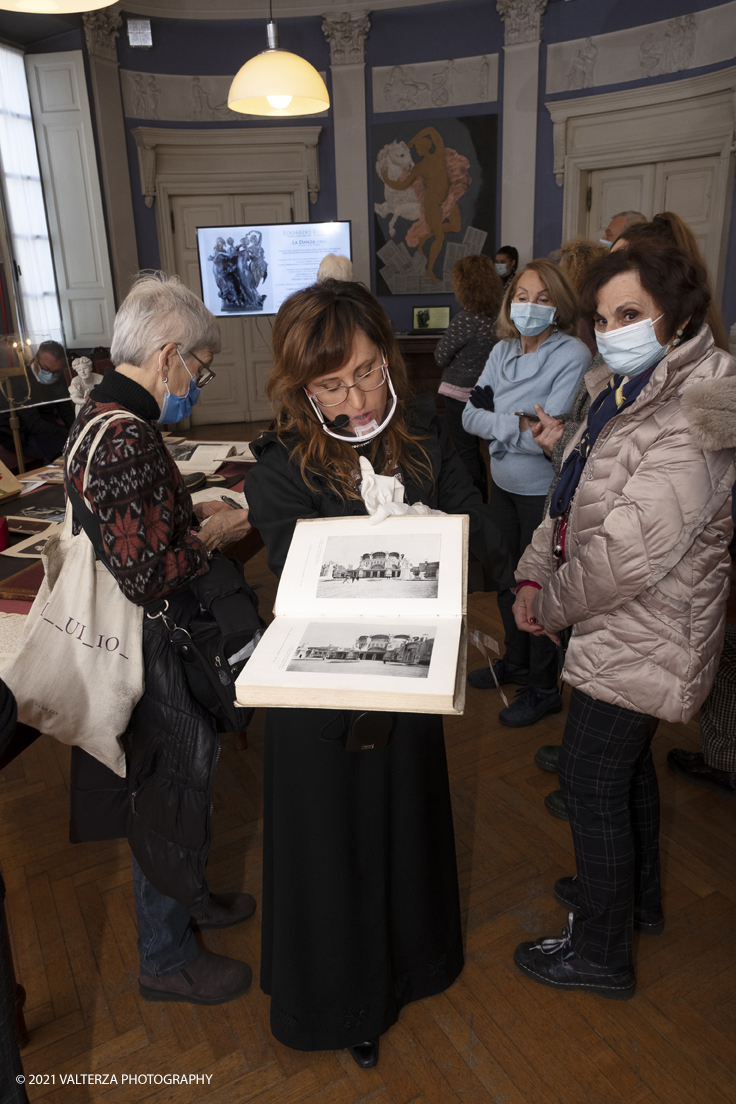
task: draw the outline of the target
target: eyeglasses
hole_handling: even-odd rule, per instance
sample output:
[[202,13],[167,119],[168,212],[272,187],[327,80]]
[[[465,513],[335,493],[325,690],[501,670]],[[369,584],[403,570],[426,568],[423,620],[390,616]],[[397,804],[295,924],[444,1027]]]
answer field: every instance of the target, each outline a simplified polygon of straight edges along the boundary
[[322,408],[328,408],[343,404],[348,399],[350,390],[355,387],[364,392],[369,392],[379,388],[385,381],[388,364],[385,360],[382,364],[357,377],[353,385],[342,384],[333,388],[327,388],[315,393],[312,393],[310,397],[316,401]]
[[[210,366],[206,365],[191,351],[189,355],[201,366],[201,371],[195,378],[196,386],[201,389],[211,382],[216,377],[216,373],[212,370]],[[179,352],[180,359],[186,368],[186,363]],[[162,344],[161,351],[167,346]]]
[[198,362],[202,370],[195,378],[197,387],[201,389],[213,380],[216,376],[216,374],[209,365],[205,365],[192,351],[189,355]]

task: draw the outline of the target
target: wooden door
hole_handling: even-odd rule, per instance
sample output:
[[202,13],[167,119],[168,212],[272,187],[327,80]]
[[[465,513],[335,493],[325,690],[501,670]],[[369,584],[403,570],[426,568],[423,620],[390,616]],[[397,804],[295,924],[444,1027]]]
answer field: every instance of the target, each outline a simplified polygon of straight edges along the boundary
[[[219,318],[222,337],[222,349],[212,364],[218,376],[203,391],[191,419],[194,425],[259,420],[270,416],[270,407],[265,396],[265,384],[271,364],[271,319],[267,316],[250,317],[236,316]],[[229,226],[291,221],[291,195],[278,193],[271,195],[194,195],[172,196],[170,201],[177,274],[198,296],[202,294],[195,228],[203,226]]]
[[627,210],[641,211],[647,218],[652,218],[654,211],[655,165],[649,164],[591,171],[589,175],[589,204],[584,235],[592,240],[600,240],[613,216]]
[[709,268],[712,281],[716,280],[720,248],[720,220],[715,219],[712,198],[714,193],[720,157],[710,156],[658,163],[656,167],[655,198],[655,212],[670,211],[680,216],[692,230]]

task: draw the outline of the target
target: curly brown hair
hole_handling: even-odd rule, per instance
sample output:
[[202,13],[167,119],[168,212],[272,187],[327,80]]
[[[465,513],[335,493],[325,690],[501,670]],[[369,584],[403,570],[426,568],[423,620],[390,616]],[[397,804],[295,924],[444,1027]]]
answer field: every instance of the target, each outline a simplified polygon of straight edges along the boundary
[[363,284],[329,279],[293,293],[280,306],[273,328],[274,366],[265,389],[275,411],[275,426],[279,437],[298,464],[303,478],[316,477],[343,498],[360,499],[355,478],[357,461],[352,443],[328,436],[316,418],[305,393],[308,382],[316,377],[337,370],[350,359],[357,334],[363,332],[385,355],[398,401],[394,416],[381,434],[366,445],[374,471],[388,474],[397,465],[410,477],[421,479],[431,475],[429,457],[419,437],[412,434],[407,425],[406,403],[411,394],[407,370],[385,311]]
[[493,260],[484,254],[468,255],[457,261],[453,268],[452,275],[453,290],[460,305],[464,310],[484,314],[496,318],[503,298],[503,283],[496,270]]
[[566,242],[557,250],[549,255],[554,259],[559,260],[560,266],[565,272],[575,289],[580,296],[591,263],[608,254],[608,248],[583,237],[577,237]]

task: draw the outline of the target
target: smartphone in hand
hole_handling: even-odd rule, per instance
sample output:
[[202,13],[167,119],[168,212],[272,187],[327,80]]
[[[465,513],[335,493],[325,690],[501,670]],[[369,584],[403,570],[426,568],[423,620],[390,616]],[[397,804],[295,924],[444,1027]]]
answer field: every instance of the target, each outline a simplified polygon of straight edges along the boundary
[[539,422],[539,416],[534,413],[521,412],[517,411],[514,415],[520,418],[526,418],[530,422]]

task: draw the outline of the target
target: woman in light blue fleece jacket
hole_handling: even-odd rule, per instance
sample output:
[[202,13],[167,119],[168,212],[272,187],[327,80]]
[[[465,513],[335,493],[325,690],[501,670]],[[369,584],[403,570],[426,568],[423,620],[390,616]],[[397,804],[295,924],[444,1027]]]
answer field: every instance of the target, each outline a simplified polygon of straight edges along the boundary
[[[534,414],[535,403],[559,414],[569,411],[580,380],[591,362],[590,350],[577,338],[578,312],[575,291],[563,271],[549,259],[534,260],[516,275],[506,293],[495,329],[502,339],[494,348],[463,412],[463,429],[487,441],[491,460],[492,486],[490,500],[496,522],[504,534],[514,567],[542,519],[545,499],[553,475],[549,460],[535,443],[527,423],[516,415],[519,411]],[[554,643],[546,636],[533,637],[518,630],[512,613],[514,592],[510,590],[498,594],[498,603],[504,624],[506,652],[493,667],[499,683],[515,683],[524,687],[513,702],[498,715],[502,723],[514,727],[527,726],[562,708],[557,686],[557,657]],[[496,685],[487,667],[471,673],[468,680],[479,689]]]

